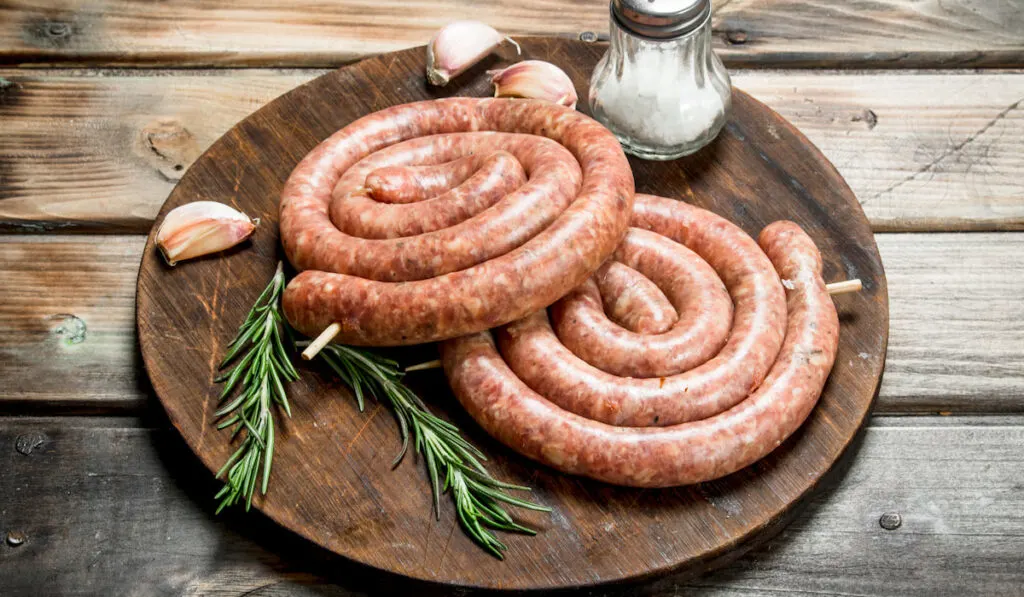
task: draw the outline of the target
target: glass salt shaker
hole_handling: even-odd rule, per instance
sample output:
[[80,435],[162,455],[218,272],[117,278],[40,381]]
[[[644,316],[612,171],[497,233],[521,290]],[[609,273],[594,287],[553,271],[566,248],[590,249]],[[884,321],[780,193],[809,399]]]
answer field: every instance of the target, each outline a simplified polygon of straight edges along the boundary
[[610,47],[596,67],[591,78],[589,101],[593,116],[616,135],[626,152],[645,159],[668,160],[694,153],[712,141],[723,127],[731,102],[731,86],[728,73],[711,48],[710,0],[610,0]]

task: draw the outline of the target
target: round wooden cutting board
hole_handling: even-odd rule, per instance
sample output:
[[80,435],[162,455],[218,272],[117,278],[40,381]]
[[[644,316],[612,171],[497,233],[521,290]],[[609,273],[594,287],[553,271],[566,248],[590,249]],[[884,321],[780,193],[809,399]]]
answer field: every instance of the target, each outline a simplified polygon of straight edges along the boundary
[[[826,282],[860,277],[864,291],[835,297],[842,324],[837,362],[820,402],[802,429],[764,460],[724,479],[699,485],[660,490],[634,490],[566,476],[522,458],[485,435],[458,407],[440,371],[417,373],[412,383],[433,408],[458,424],[490,458],[489,466],[497,478],[534,487],[534,499],[552,508],[551,514],[512,511],[539,533],[535,537],[498,533],[509,547],[504,562],[487,555],[459,530],[450,500],[443,498],[439,521],[434,515],[423,460],[409,456],[393,471],[389,465],[399,446],[397,428],[387,409],[371,401],[362,414],[342,385],[314,366],[301,368],[301,380],[288,386],[294,416],[279,423],[270,493],[254,505],[279,524],[346,558],[401,575],[452,585],[512,589],[571,587],[642,578],[677,570],[698,572],[742,552],[742,548],[777,531],[835,465],[866,420],[881,379],[888,334],[887,288],[879,255],[862,208],[838,172],[806,138],[774,112],[737,89],[729,122],[714,144],[693,156],[662,164],[631,159],[638,191],[678,198],[722,214],[755,236],[769,221],[794,219],[815,239],[824,257]],[[172,208],[198,199],[228,203],[263,221],[251,241],[223,255],[166,267],[153,246],[154,228],[142,258],[137,291],[137,322],[143,359],[156,392],[181,435],[210,470],[216,471],[232,451],[228,432],[215,430],[215,367],[252,303],[265,286],[283,255],[278,244],[277,209],[278,194],[294,165],[321,140],[358,117],[391,105],[448,95],[487,96],[492,92],[484,72],[516,57],[495,55],[442,90],[425,86],[423,47],[380,56],[331,72],[278,98],[224,134],[188,171],[164,205],[157,222]],[[546,59],[564,68],[575,82],[585,112],[589,74],[607,46],[562,39],[524,39],[524,58]],[[435,357],[431,346],[397,352],[406,364]]]

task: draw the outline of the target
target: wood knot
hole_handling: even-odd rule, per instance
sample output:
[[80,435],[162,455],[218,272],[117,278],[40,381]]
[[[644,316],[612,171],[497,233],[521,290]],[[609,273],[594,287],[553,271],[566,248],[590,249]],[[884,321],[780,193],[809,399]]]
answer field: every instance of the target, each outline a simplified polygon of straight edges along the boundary
[[27,42],[37,47],[56,48],[66,48],[80,31],[74,22],[60,19],[47,18],[43,17],[29,20],[25,23],[23,37]]
[[62,339],[65,345],[72,345],[79,344],[85,341],[87,333],[87,325],[82,319],[72,314],[60,313],[49,317],[49,321],[56,321],[60,323],[51,332],[56,336]]
[[879,520],[879,523],[882,528],[886,530],[894,530],[900,527],[902,523],[901,515],[896,512],[887,512],[882,515]]
[[167,180],[173,182],[180,180],[186,170],[198,157],[201,153],[198,141],[192,133],[174,118],[161,118],[144,126],[137,137],[136,152],[161,174]]
[[15,445],[16,451],[23,455],[30,455],[32,451],[44,444],[47,438],[44,434],[37,432],[30,433],[22,434],[16,438]]
[[875,112],[869,109],[862,110],[862,112],[851,117],[851,121],[856,122],[865,122],[869,131],[877,126],[878,118]]
[[9,546],[13,547],[17,547],[23,545],[27,539],[26,535],[20,531],[12,530],[7,533],[6,537],[6,541]]
[[748,35],[746,31],[742,30],[731,30],[725,32],[725,40],[731,45],[740,45],[745,44],[748,40]]
[[52,38],[60,38],[69,36],[71,33],[71,28],[67,23],[61,22],[52,22],[47,25],[46,32],[47,35]]

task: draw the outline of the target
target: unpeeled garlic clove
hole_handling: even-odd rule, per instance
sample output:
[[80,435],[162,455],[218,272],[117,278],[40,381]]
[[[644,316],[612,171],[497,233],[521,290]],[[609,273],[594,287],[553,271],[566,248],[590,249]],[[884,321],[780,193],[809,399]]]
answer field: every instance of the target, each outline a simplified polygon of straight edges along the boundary
[[492,27],[479,21],[454,21],[441,28],[427,46],[427,58],[426,73],[428,81],[434,86],[444,86],[451,80],[481,60],[506,38]]
[[259,222],[225,204],[209,201],[197,201],[180,206],[172,210],[166,215],[157,232],[156,243],[168,264],[173,266],[180,261],[224,250],[234,246],[250,236]]
[[546,100],[575,109],[578,98],[574,85],[566,73],[558,67],[550,63],[537,60],[527,60],[512,65],[502,70],[490,72],[495,89],[495,97],[509,97],[530,98]]

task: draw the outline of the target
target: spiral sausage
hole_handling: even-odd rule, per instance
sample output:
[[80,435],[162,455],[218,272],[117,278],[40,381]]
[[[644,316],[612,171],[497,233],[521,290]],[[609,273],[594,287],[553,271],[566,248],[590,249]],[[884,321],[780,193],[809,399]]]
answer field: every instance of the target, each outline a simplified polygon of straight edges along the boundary
[[680,317],[664,335],[642,336],[616,326],[603,317],[586,284],[550,309],[557,334],[541,310],[496,332],[497,342],[514,372],[530,387],[563,408],[592,419],[619,426],[665,426],[703,418],[734,406],[760,384],[777,355],[785,332],[786,309],[783,288],[768,258],[745,232],[717,215],[678,201],[637,194],[632,224],[653,230],[631,229],[614,255],[670,292]]
[[[739,402],[710,400],[715,408],[691,410],[701,399],[680,391],[672,403],[654,391],[668,386],[668,380],[618,378],[599,371],[591,382],[589,408],[585,388],[572,381],[578,366],[566,368],[566,363],[579,362],[563,345],[560,353],[533,353],[524,348],[551,347],[558,342],[543,310],[492,333],[484,332],[442,343],[442,359],[448,379],[459,401],[489,433],[521,453],[563,471],[627,486],[660,487],[700,482],[724,476],[765,456],[798,428],[817,401],[835,358],[838,339],[838,318],[821,276],[821,259],[811,239],[792,222],[778,222],[764,229],[760,238],[761,256],[770,261],[774,283],[758,278],[762,273],[754,257],[728,253],[725,247],[740,248],[744,243],[723,233],[729,230],[718,217],[678,202],[638,195],[633,223],[660,231],[673,222],[681,228],[677,238],[713,265],[728,287],[736,304],[735,322],[726,347],[713,359],[688,373],[707,367],[725,354],[739,334],[748,350],[743,360],[752,366],[767,359],[768,375],[747,386]],[[636,388],[650,402],[685,415],[679,423],[663,426],[651,418],[641,427],[627,425],[643,418],[620,422],[622,412],[595,408],[609,393],[608,388]],[[746,318],[740,301],[755,296],[766,313],[773,312],[775,290],[785,295],[782,318],[751,318],[743,332],[740,326]],[[524,368],[547,369],[563,382],[538,390],[536,378],[522,375]],[[734,280],[725,279],[739,263],[749,259],[756,267]],[[745,373],[742,367],[727,370],[716,382],[729,385]],[[773,348],[775,324],[784,326],[784,340]],[[784,292],[779,278],[788,281]]]
[[[588,285],[587,292],[592,298],[595,290],[599,295],[604,309],[609,319],[627,329],[639,334],[658,334],[667,332],[678,320],[678,314],[672,304],[658,286],[639,272],[619,261],[611,260],[601,266],[592,279],[594,283]],[[602,322],[595,322],[599,327]],[[583,312],[578,316],[586,316]]]
[[[334,188],[330,212],[332,221],[340,231],[350,236],[365,239],[401,238],[427,234],[454,226],[480,213],[526,183],[526,172],[514,156],[504,151],[469,157],[437,166],[390,167],[377,170],[366,177],[366,186],[352,189],[340,184]],[[572,170],[572,175],[577,175],[578,170]]]
[[288,286],[282,299],[287,320],[300,332],[314,336],[334,321],[341,325],[340,342],[380,346],[419,343],[459,336],[513,321],[550,304],[584,281],[615,249],[627,229],[633,198],[633,176],[616,139],[598,123],[572,110],[542,101],[524,100],[451,98],[392,107],[355,121],[320,144],[295,169],[283,189],[280,208],[282,244],[290,261],[301,272]]

